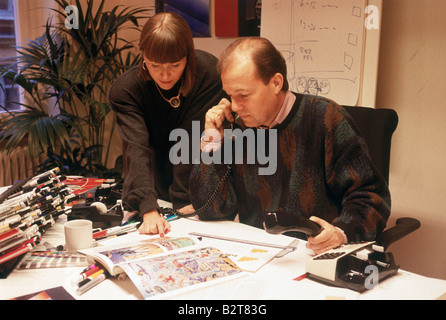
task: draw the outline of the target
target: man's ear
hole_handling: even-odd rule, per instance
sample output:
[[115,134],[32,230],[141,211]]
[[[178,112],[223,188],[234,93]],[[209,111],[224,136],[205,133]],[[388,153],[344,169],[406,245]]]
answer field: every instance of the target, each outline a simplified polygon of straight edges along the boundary
[[284,81],[282,74],[278,73],[276,73],[271,80],[273,85],[275,89],[275,94],[279,94],[283,87]]

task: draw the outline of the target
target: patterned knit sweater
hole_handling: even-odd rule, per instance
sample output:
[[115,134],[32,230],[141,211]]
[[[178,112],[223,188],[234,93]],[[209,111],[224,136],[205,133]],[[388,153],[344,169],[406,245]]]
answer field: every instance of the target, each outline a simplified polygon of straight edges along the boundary
[[[270,211],[283,210],[306,217],[317,216],[342,229],[345,233],[349,241],[373,239],[377,233],[383,230],[390,213],[390,194],[386,182],[377,171],[370,158],[364,140],[359,134],[350,116],[343,108],[331,101],[320,97],[296,95],[297,99],[291,111],[285,120],[273,129],[277,129],[277,169],[273,175],[259,175],[259,168],[265,166],[258,163],[252,164],[233,164],[231,174],[208,210],[199,215],[202,220],[210,220],[232,217],[238,213],[240,222],[262,228],[262,213]],[[226,171],[226,164],[206,163],[194,166],[190,180],[190,194],[192,203],[197,210],[208,200]],[[225,153],[224,147],[218,152]]]

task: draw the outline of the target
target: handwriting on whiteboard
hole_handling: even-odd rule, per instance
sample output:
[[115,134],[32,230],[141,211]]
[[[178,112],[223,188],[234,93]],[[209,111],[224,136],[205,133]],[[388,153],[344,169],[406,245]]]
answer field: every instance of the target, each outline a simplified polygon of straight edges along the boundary
[[367,19],[367,12],[373,13],[373,8],[366,7],[366,0],[274,0],[262,2],[262,36],[271,40],[282,53],[287,61],[288,71],[288,79],[291,90],[301,93],[320,95],[334,100],[340,104],[356,104],[359,95],[363,53],[364,35],[367,23],[373,26],[373,19]]

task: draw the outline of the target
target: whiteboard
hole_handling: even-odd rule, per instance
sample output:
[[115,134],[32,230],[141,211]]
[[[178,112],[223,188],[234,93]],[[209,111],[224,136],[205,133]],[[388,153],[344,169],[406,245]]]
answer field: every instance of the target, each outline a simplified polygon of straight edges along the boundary
[[[262,2],[262,15],[261,36],[269,39],[282,53],[287,61],[288,73],[288,79],[291,90],[299,93],[323,96],[333,100],[342,105],[348,105],[375,106],[376,86],[378,63],[382,0],[270,0]],[[366,23],[371,5],[378,9],[374,16],[378,13],[378,28],[376,21],[371,25]]]

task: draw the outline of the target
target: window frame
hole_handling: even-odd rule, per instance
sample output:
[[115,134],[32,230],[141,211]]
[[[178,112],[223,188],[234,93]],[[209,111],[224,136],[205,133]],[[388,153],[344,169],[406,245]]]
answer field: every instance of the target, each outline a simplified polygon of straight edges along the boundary
[[[12,21],[13,25],[13,34],[12,32],[13,37],[9,38],[4,38],[1,43],[5,45],[13,45],[17,44],[17,30],[18,26],[15,17],[15,9],[18,4],[16,0],[9,0],[7,4],[7,9],[0,9],[0,19]],[[18,87],[13,88],[13,85],[7,85],[4,80],[0,80],[2,86],[6,89],[13,89],[12,95],[13,97],[18,96],[19,100],[18,102],[22,102],[21,97],[22,95]],[[1,91],[0,101],[0,105],[5,106],[9,96],[5,96]],[[8,56],[9,51],[14,52],[14,48],[6,52],[3,56],[2,59]],[[10,110],[20,110],[20,107],[16,107],[13,109],[11,108]],[[0,109],[0,113],[3,113],[5,111],[2,109]],[[12,18],[10,17],[12,13]]]
[[[20,46],[26,43],[30,39],[35,39],[43,34],[45,30],[45,25],[47,21],[54,13],[52,9],[56,8],[56,4],[54,0],[12,0],[13,11],[14,15],[14,28],[16,45]],[[22,88],[18,88],[19,92],[19,103],[23,104],[25,101],[25,96]],[[0,110],[0,114],[5,112]]]

